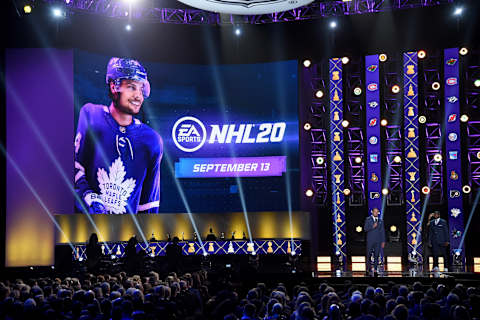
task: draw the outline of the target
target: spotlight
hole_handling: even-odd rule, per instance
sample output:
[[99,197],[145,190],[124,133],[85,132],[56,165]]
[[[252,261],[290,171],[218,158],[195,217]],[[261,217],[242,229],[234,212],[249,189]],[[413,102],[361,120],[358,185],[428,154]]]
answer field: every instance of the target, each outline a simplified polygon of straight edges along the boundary
[[313,195],[314,194],[312,189],[308,189],[305,191],[305,195],[308,197],[312,197]]
[[400,86],[396,85],[393,85],[391,89],[392,93],[396,94],[400,92]]
[[383,126],[387,126],[388,124],[388,120],[387,119],[383,119],[380,121],[380,125]]
[[205,251],[204,253],[203,253],[204,258],[205,257],[209,254]]
[[31,5],[27,5],[29,4],[25,5],[23,9],[24,9],[24,13],[26,14],[30,14],[32,12],[32,8]]
[[235,34],[236,36],[240,36],[241,34],[241,29],[239,28],[235,28]]
[[336,21],[331,21],[329,25],[329,26],[331,29],[335,29],[337,26],[337,25]]
[[361,233],[363,230],[363,229],[359,224],[358,227],[357,225],[355,229],[357,233]]
[[457,7],[454,12],[455,17],[456,16],[460,16],[463,12],[463,8],[461,7]]
[[346,188],[346,190],[345,188],[343,192],[345,196],[347,196],[351,193],[350,189]]
[[435,154],[433,158],[434,158],[434,161],[439,162],[443,161],[442,160],[442,155],[440,154]]
[[355,157],[355,161],[354,159],[355,163],[360,164],[362,162],[362,158],[358,156],[359,157]]
[[132,31],[130,30],[132,29],[130,24],[126,25],[125,29],[128,31]]
[[307,59],[303,61],[304,68],[305,67],[307,68],[311,66],[311,61]]
[[386,54],[380,54],[379,57],[379,61],[381,62],[385,62],[388,58]]
[[397,231],[397,226],[396,225],[392,225],[390,228],[390,230],[392,233]]
[[59,18],[63,15],[63,11],[62,10],[58,8],[55,8],[51,11],[53,12],[53,16],[57,18]]
[[51,269],[55,269],[55,266],[53,265],[52,264]]
[[395,156],[393,160],[395,163],[400,163],[401,161],[401,157],[399,156]]
[[464,55],[463,56],[467,54],[468,54],[469,51],[468,50],[466,47],[462,47],[459,51],[460,55]]
[[110,257],[112,261],[113,260],[116,259],[116,255],[112,254]]
[[479,86],[480,88],[480,79],[476,79],[474,82],[474,86],[478,88]]
[[433,82],[431,86],[433,90],[437,91],[438,90],[440,89],[440,83],[438,82]]
[[66,4],[70,4],[71,0],[65,0]]
[[341,123],[341,125],[345,128],[347,128],[349,125],[349,121],[347,120],[343,120]]
[[325,161],[323,157],[320,156],[316,158],[316,162],[318,165],[322,165],[324,162]]
[[425,116],[420,116],[418,119],[419,123],[423,124],[426,123],[426,119],[427,120]]
[[126,16],[124,17],[128,17],[129,13],[128,11],[125,11],[124,15]]
[[296,255],[296,251],[294,249],[291,253],[292,256],[295,256]]
[[425,186],[421,188],[422,192],[422,193],[426,195],[430,193],[430,188],[427,186]]
[[422,59],[426,57],[426,51],[424,50],[419,50],[417,54],[418,58]]
[[471,187],[468,185],[464,185],[462,188],[463,193],[468,194],[471,192]]
[[355,87],[353,93],[354,91],[354,94],[358,96],[361,95],[362,91],[363,90],[359,87]]
[[463,122],[467,122],[469,119],[468,115],[464,114],[462,116],[461,114],[460,121]]
[[317,98],[321,98],[325,95],[324,94],[322,90],[317,90],[319,91],[316,91],[315,95]]
[[311,124],[307,122],[307,123],[304,124],[304,130],[308,130],[307,131],[311,129]]
[[155,253],[153,252],[151,252],[150,255],[150,257],[154,258],[155,257]]
[[348,64],[349,62],[349,58],[348,57],[344,57],[341,59],[343,64]]
[[79,262],[82,262],[84,260],[83,257],[79,257]]
[[388,195],[389,192],[388,188],[384,188],[381,190],[382,194],[383,195]]

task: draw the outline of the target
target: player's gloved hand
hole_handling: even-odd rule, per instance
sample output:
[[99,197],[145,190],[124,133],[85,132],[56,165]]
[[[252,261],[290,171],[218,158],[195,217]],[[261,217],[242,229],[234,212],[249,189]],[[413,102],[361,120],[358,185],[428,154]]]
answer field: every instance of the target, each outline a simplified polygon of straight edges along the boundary
[[101,199],[100,195],[99,195],[95,193],[90,193],[85,196],[85,200],[86,202],[89,206],[89,213],[96,214],[103,214],[107,213],[107,211],[102,199]]

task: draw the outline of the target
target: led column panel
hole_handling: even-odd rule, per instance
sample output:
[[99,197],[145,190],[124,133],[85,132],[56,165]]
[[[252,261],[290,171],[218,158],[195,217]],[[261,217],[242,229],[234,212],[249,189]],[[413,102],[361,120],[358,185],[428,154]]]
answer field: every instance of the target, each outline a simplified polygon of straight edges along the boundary
[[331,172],[332,207],[333,229],[333,237],[335,253],[342,260],[344,270],[346,265],[346,246],[345,223],[345,200],[343,191],[344,189],[344,175],[343,128],[341,124],[343,120],[343,102],[342,79],[342,61],[338,58],[333,58],[329,60],[329,71],[330,111],[330,150]]
[[417,52],[409,52],[403,54],[404,90],[404,123],[405,167],[405,189],[407,229],[407,243],[408,253],[411,254],[414,250],[418,255],[420,262],[423,261],[422,252],[421,220],[420,207],[419,163],[418,118],[418,71]]
[[[445,118],[444,122],[446,139],[445,138],[446,155],[447,185],[448,207],[448,218],[450,233],[450,246],[451,250],[462,249],[464,248],[459,248],[461,239],[464,231],[462,189],[461,151],[459,113],[460,113],[459,90],[459,59],[458,48],[444,49],[444,57],[445,109]],[[461,250],[462,261],[464,261],[464,250]]]
[[380,120],[380,107],[379,72],[379,59],[378,55],[365,56],[365,64],[366,94],[366,136],[368,140],[367,147],[367,178],[368,176],[367,188],[369,197],[368,202],[369,214],[374,207],[382,210],[381,188],[382,189],[381,165]]

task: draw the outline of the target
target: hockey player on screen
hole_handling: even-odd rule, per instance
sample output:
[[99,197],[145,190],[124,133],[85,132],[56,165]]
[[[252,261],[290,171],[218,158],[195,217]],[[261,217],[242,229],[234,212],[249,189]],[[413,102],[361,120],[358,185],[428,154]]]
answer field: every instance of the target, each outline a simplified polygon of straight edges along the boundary
[[160,165],[163,153],[163,143],[160,135],[151,128],[134,117],[139,113],[143,102],[150,94],[150,86],[145,69],[137,60],[115,57],[110,59],[107,68],[106,81],[108,88],[108,94],[112,101],[110,106],[97,105],[89,103],[83,106],[80,111],[75,142],[75,188],[79,198],[83,200],[83,205],[77,202],[77,209],[83,212],[116,214],[141,212],[148,213],[155,213],[159,211],[160,195]]

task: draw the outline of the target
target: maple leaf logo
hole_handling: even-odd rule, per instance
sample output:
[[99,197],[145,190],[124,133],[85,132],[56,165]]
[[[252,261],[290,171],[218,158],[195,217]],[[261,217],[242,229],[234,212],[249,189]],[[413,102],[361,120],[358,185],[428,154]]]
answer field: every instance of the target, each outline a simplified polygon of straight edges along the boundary
[[126,174],[124,164],[119,156],[112,164],[109,168],[109,172],[108,175],[104,168],[99,168],[97,172],[97,177],[101,193],[101,197],[108,212],[118,214],[126,213],[127,202],[136,185],[136,179],[131,178],[124,180]]

